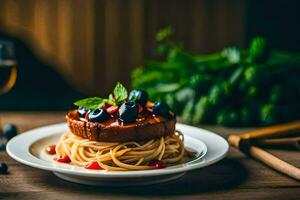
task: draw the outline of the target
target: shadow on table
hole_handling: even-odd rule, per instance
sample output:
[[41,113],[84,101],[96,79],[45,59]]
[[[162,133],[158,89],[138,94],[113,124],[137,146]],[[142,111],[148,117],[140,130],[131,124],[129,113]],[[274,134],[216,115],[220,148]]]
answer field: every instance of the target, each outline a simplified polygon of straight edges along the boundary
[[227,158],[209,167],[208,167],[190,172],[181,178],[174,181],[161,184],[152,185],[146,186],[124,187],[118,187],[114,188],[89,186],[82,185],[66,182],[57,178],[53,176],[47,178],[58,180],[47,180],[48,183],[55,183],[55,187],[57,187],[64,191],[77,191],[81,193],[92,194],[107,194],[116,196],[124,194],[128,195],[139,196],[164,196],[195,194],[200,193],[221,191],[233,188],[240,184],[247,179],[248,173],[244,166],[235,159]]

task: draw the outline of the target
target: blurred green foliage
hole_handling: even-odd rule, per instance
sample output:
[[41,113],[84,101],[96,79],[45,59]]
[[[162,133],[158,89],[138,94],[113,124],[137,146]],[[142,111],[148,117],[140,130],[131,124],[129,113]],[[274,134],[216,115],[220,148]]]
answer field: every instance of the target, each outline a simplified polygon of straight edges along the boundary
[[236,47],[226,47],[222,51],[209,54],[193,54],[184,49],[182,45],[176,43],[172,40],[173,30],[170,26],[161,30],[157,34],[156,39],[158,43],[157,52],[161,59],[148,61],[142,66],[135,69],[132,73],[132,83],[133,87],[147,90],[151,98],[157,101],[166,101],[186,123],[195,124],[218,124],[226,126],[247,126],[268,125],[292,120],[300,118],[300,54],[271,49],[265,39],[261,37],[255,37],[251,42],[249,48],[245,49],[240,49]]

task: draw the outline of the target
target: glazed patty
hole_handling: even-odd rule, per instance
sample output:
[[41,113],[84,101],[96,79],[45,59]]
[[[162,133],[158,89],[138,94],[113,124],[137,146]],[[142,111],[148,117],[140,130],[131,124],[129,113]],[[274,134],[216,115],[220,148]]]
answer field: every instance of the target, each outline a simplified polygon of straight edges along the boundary
[[69,128],[72,133],[79,136],[90,140],[102,142],[117,142],[140,141],[144,141],[161,137],[173,134],[175,131],[176,118],[174,114],[167,118],[158,116],[150,116],[146,115],[141,117],[137,122],[133,123],[123,124],[116,118],[112,118],[105,123],[89,122],[80,119],[76,109],[69,112],[66,116],[67,123]]

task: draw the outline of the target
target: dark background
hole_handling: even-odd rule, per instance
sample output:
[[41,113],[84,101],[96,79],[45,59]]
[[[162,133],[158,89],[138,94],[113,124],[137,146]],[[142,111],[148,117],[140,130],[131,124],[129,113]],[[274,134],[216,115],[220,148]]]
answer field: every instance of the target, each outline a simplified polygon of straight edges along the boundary
[[[200,22],[206,24],[212,24],[210,30],[201,29],[204,35],[200,36],[206,41],[205,45],[198,48],[185,32],[190,30],[183,30],[178,24],[178,19],[184,14],[180,11],[176,19],[166,17],[156,18],[158,22],[156,26],[145,25],[145,41],[151,42],[145,42],[141,59],[136,62],[138,64],[144,59],[152,57],[155,46],[154,41],[154,35],[158,28],[168,25],[175,27],[175,36],[186,44],[186,48],[190,49],[195,52],[208,52],[219,50],[222,46],[232,44],[234,41],[237,46],[245,47],[254,36],[259,35],[265,36],[268,40],[271,47],[276,48],[293,51],[300,51],[300,28],[299,24],[300,14],[300,1],[293,0],[287,1],[281,0],[277,1],[265,0],[249,0],[242,3],[244,4],[238,4],[236,9],[245,8],[241,11],[245,15],[233,15],[232,18],[243,18],[238,23],[233,21],[232,24],[227,24],[219,20],[218,24],[213,24],[210,17],[206,17]],[[31,46],[22,38],[10,35],[6,29],[2,28],[0,22],[1,38],[6,38],[14,40],[16,46],[18,65],[18,78],[15,86],[10,93],[0,96],[0,110],[67,110],[72,108],[72,104],[76,99],[99,93],[87,92],[66,80],[65,76],[51,64],[46,60],[41,58],[33,51]],[[187,14],[193,3],[197,3],[197,1],[187,1],[190,6],[185,6],[185,1],[160,1],[156,5],[167,8],[170,13],[177,13],[176,9],[183,9]],[[229,16],[228,9],[220,12],[214,8],[221,9],[225,2],[217,1],[211,1],[208,6],[214,14],[218,19],[222,19],[223,15]],[[130,70],[134,67],[132,63],[125,60],[123,64],[129,66],[123,71],[119,69],[116,73],[121,74],[125,72],[126,77],[119,75],[115,77],[121,79],[126,86],[130,86]],[[214,29],[219,31],[222,36],[222,30],[232,37],[222,37],[222,41],[218,43],[214,40]],[[185,17],[183,23],[187,27],[192,25],[189,20],[193,20],[193,23],[197,23],[198,18],[195,19],[191,17]],[[106,80],[115,81],[107,78],[107,74],[102,75],[102,69],[95,70],[99,75],[93,77],[99,81],[106,75]],[[163,9],[156,13],[154,8],[154,11],[148,12],[144,15],[163,15],[168,12]],[[119,49],[117,45],[115,51],[126,53],[126,46]],[[102,86],[98,84],[92,84],[91,88],[96,91]],[[106,93],[114,83],[110,83],[101,94]],[[153,7],[147,7],[147,0],[145,6],[146,11],[153,9]],[[125,34],[121,37],[125,40],[130,36]],[[230,33],[236,33],[239,39],[235,40],[236,37]],[[230,6],[235,6],[234,1],[227,1],[231,2]],[[244,30],[241,33],[236,31],[235,27],[240,30]],[[74,77],[79,77],[83,74],[77,73]],[[79,80],[77,86],[85,83]],[[122,12],[128,12],[125,8]],[[108,26],[114,26],[114,24],[109,24]],[[102,6],[98,2],[97,6]],[[121,30],[118,34],[123,34]],[[106,70],[111,68],[109,65]]]
[[271,47],[293,51],[300,51],[300,36],[300,25],[299,27],[300,13],[299,11],[300,7],[300,1],[294,0],[285,1],[283,0],[274,1],[268,0],[248,0],[246,6],[246,38],[249,42],[251,38],[257,35],[261,35],[266,37],[270,43]]

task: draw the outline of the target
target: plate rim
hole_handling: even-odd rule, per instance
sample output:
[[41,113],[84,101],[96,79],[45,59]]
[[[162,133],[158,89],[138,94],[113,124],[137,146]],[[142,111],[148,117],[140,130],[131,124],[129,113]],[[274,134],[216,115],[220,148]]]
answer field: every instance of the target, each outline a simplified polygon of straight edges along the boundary
[[[53,135],[58,132],[60,132],[68,130],[66,122],[56,124],[48,125],[32,129],[20,134],[13,138],[7,143],[6,150],[9,156],[15,160],[23,164],[36,168],[44,170],[49,171],[72,175],[89,177],[110,178],[131,178],[138,177],[155,176],[173,174],[185,172],[208,166],[219,161],[225,157],[229,149],[229,146],[226,140],[220,136],[210,131],[201,128],[195,127],[189,125],[178,123],[176,124],[176,128],[181,129],[190,129],[199,132],[199,131],[216,138],[225,145],[223,150],[218,156],[213,159],[188,165],[182,164],[181,163],[182,167],[178,168],[167,168],[155,170],[130,171],[122,172],[115,172],[101,171],[101,173],[92,171],[78,171],[72,170],[68,168],[56,167],[52,165],[49,165],[49,163],[36,157],[30,153],[30,146],[37,141],[45,137]],[[16,150],[13,148],[16,143],[24,138],[32,137],[26,146],[18,147],[25,150],[25,158],[27,155],[27,159],[24,159],[24,156],[16,154]],[[194,137],[182,131],[183,133],[189,136],[197,139],[204,143],[207,148],[207,151],[209,151],[208,145],[202,140],[198,137]],[[41,134],[41,132],[45,131],[45,134]],[[205,154],[204,160],[206,156]]]

